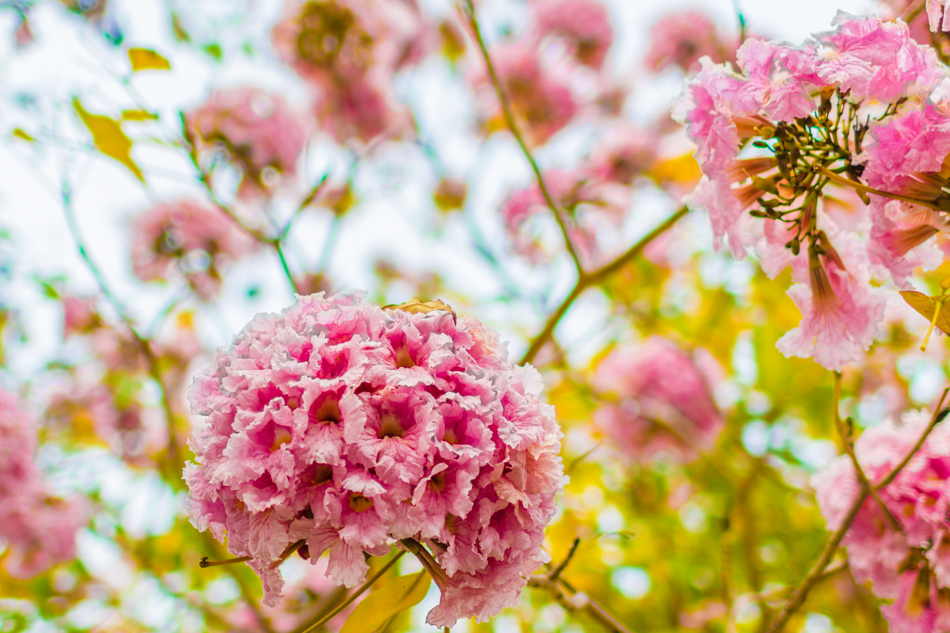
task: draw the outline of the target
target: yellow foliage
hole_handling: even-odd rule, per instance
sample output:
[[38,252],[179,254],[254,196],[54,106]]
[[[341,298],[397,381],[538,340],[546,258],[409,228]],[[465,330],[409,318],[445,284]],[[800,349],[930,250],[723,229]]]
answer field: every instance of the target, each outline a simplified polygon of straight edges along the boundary
[[170,62],[164,57],[153,50],[142,48],[129,48],[128,53],[129,59],[131,63],[133,72],[144,70],[171,70]]
[[392,617],[416,605],[424,599],[431,583],[431,579],[425,570],[414,574],[399,577],[372,593],[357,605],[341,629],[341,633],[372,633],[381,627]]
[[121,123],[106,116],[92,114],[86,111],[78,99],[74,99],[73,106],[82,121],[93,137],[93,143],[100,152],[118,161],[127,167],[140,181],[144,182],[144,176],[139,168],[132,159],[130,154],[133,143],[122,130]]

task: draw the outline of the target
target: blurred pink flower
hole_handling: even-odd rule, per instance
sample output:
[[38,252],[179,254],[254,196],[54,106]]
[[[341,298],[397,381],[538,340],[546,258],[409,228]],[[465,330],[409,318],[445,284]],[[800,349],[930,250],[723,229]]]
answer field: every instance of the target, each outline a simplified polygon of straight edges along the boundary
[[609,401],[595,412],[594,420],[616,449],[626,459],[650,462],[663,454],[681,460],[690,460],[712,447],[723,427],[723,418],[712,397],[714,375],[709,358],[705,363],[700,363],[669,340],[654,336],[637,347],[619,347],[611,351],[597,366],[592,383]]
[[[526,38],[515,42],[492,47],[491,51],[494,67],[510,105],[530,144],[538,146],[545,144],[553,135],[568,125],[579,111],[580,106],[572,90],[569,69],[563,65],[542,63],[534,42]],[[490,104],[488,117],[501,117],[500,107],[490,78],[479,61],[478,70],[473,73],[472,80],[477,91],[484,95],[484,103]]]
[[132,228],[131,260],[134,273],[141,281],[168,280],[175,268],[179,269],[194,290],[201,298],[208,299],[217,294],[221,287],[223,270],[230,264],[258,248],[258,243],[244,232],[219,209],[188,200],[159,204],[135,219]]
[[646,61],[647,67],[655,71],[660,71],[673,65],[687,72],[693,71],[700,58],[707,56],[716,63],[734,60],[738,43],[737,38],[722,35],[709,15],[697,10],[687,10],[668,14],[659,20],[651,30]]
[[579,64],[598,70],[602,68],[608,52],[613,42],[613,30],[606,7],[597,0],[541,0],[531,6],[536,32],[535,36],[540,42],[549,37],[558,39],[566,44],[568,51]]
[[222,145],[231,161],[243,175],[238,192],[239,196],[247,198],[267,193],[280,176],[291,176],[295,174],[297,160],[303,148],[307,130],[301,118],[281,96],[251,86],[217,92],[199,108],[186,113],[186,122],[197,141],[197,151],[206,151]]
[[434,29],[428,27],[424,16],[414,0],[291,0],[286,6],[284,15],[273,31],[273,40],[279,56],[316,90],[319,124],[341,142],[354,139],[366,144],[381,136],[399,136],[410,130],[412,123],[404,108],[395,101],[391,84],[393,77],[400,69],[419,62],[434,45]]
[[48,494],[39,469],[32,460],[36,448],[36,432],[33,420],[18,408],[16,397],[0,388],[0,538],[7,543],[8,553],[2,561],[11,575],[18,578],[30,578],[75,557],[75,533],[86,520],[86,506],[77,498],[61,498]]
[[433,572],[444,596],[427,620],[436,626],[451,626],[459,617],[485,618],[516,602],[528,576],[548,559],[540,545],[564,476],[558,452],[561,435],[549,406],[541,403],[542,380],[533,368],[512,367],[496,334],[471,318],[459,318],[444,309],[421,313],[376,308],[354,293],[325,297],[322,293],[302,298],[281,314],[259,314],[217,359],[216,366],[198,376],[191,393],[194,413],[204,419],[190,442],[198,461],[185,467],[194,524],[222,539],[226,532],[231,553],[254,557],[250,564],[263,578],[266,605],[279,603],[282,582],[278,567],[293,544],[305,542],[311,562],[329,550],[328,577],[349,587],[362,581],[369,569],[364,555],[383,555],[405,538],[429,546]]

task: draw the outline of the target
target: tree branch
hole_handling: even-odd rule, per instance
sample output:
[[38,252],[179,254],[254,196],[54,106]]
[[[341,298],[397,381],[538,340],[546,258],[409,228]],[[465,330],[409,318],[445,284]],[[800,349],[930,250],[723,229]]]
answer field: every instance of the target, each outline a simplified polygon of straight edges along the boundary
[[519,125],[516,120],[509,101],[496,71],[480,29],[474,6],[471,0],[465,0],[468,21],[486,66],[496,94],[499,100],[505,122],[515,139],[529,164],[541,193],[556,220],[568,251],[578,273],[583,277],[584,269],[579,254],[570,236],[566,222],[559,207],[555,202],[545,181],[539,166],[525,140]]

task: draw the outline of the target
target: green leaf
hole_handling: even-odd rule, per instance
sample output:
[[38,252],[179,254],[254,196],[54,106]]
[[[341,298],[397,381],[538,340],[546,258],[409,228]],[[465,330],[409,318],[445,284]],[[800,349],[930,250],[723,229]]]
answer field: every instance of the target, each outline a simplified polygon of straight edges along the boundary
[[98,150],[104,154],[120,162],[128,168],[140,181],[144,182],[144,177],[141,171],[131,158],[130,153],[133,143],[124,133],[119,122],[105,116],[92,114],[86,111],[78,99],[74,99],[73,104],[77,113],[93,137],[93,142]]
[[223,54],[221,47],[217,44],[209,44],[202,47],[202,50],[217,61],[221,61]]
[[170,62],[163,56],[151,49],[139,48],[129,48],[128,54],[132,67],[133,72],[144,70],[171,70]]
[[424,599],[431,583],[431,576],[424,570],[417,573],[400,577],[372,593],[356,606],[341,629],[340,633],[372,633],[385,624],[388,619],[416,605]]

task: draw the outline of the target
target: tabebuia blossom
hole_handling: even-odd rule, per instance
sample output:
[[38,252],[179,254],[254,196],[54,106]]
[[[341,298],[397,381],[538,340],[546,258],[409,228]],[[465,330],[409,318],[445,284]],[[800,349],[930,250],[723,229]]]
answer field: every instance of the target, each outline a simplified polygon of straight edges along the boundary
[[716,374],[712,358],[699,359],[696,354],[691,355],[669,340],[654,336],[637,346],[621,346],[614,349],[598,364],[592,382],[603,402],[594,415],[595,423],[626,460],[651,461],[665,455],[680,460],[694,459],[703,451],[711,448],[723,428],[724,419],[713,397]]
[[[737,52],[737,70],[705,60],[702,69],[690,79],[673,112],[697,146],[695,156],[704,176],[686,204],[708,211],[716,247],[726,244],[737,259],[753,251],[772,278],[790,265],[797,285],[788,292],[804,315],[800,327],[783,338],[778,347],[787,356],[811,357],[824,366],[836,370],[863,357],[883,320],[884,300],[870,282],[874,278],[904,286],[914,267],[939,263],[924,243],[944,228],[940,167],[948,151],[944,139],[947,109],[929,104],[947,77],[933,50],[912,40],[905,24],[837,14],[832,32],[819,34],[800,47],[754,39],[746,41]],[[845,231],[828,208],[856,192],[863,200]]]
[[484,619],[515,603],[529,576],[550,558],[540,546],[564,477],[559,454],[561,434],[551,407],[541,402],[542,381],[534,368],[512,366],[497,335],[472,317],[458,317],[444,305],[412,303],[387,310],[368,304],[359,293],[302,296],[281,314],[259,314],[196,380],[191,391],[193,410],[199,418],[191,444],[197,459],[185,467],[192,521],[200,530],[208,529],[237,556],[250,556],[250,564],[263,579],[266,605],[278,605],[283,584],[278,565],[295,550],[312,561],[328,550],[327,574],[336,583],[351,586],[363,581],[369,568],[366,559],[403,546],[420,558],[442,591],[442,601],[427,616],[435,626],[451,626],[459,617]]
[[542,0],[530,6],[534,15],[535,38],[542,42],[548,38],[558,40],[566,46],[568,52],[577,63],[599,71],[602,67],[613,41],[613,31],[607,9],[599,0]]
[[33,420],[18,407],[16,396],[0,388],[0,541],[6,544],[8,551],[1,562],[13,577],[30,578],[75,557],[75,534],[85,521],[85,508],[79,499],[59,497],[50,493],[33,459],[36,448],[36,430]]
[[700,58],[707,57],[718,63],[735,59],[735,53],[738,43],[735,37],[731,38],[720,33],[716,25],[708,15],[699,10],[687,10],[670,13],[658,20],[651,30],[647,54],[645,62],[647,67],[655,71],[661,71],[669,67],[676,67],[686,72],[694,70]]
[[[881,607],[893,633],[937,633],[950,629],[950,519],[950,430],[941,424],[935,428],[921,448],[890,484],[876,493],[881,503],[869,496],[862,505],[841,542],[847,549],[849,569],[859,583],[870,582],[874,594],[893,602]],[[900,423],[887,421],[867,429],[855,443],[856,456],[870,482],[882,481],[913,448],[928,424],[930,415],[921,411],[904,414]],[[850,457],[841,456],[812,478],[821,511],[831,531],[838,528],[860,487]]]
[[381,137],[398,137],[411,129],[412,123],[404,107],[395,100],[391,84],[394,76],[400,69],[419,62],[431,47],[432,36],[416,0],[292,0],[286,4],[284,16],[273,30],[273,42],[278,53],[316,92],[316,114],[321,127],[340,141],[353,140],[368,143]]
[[[543,145],[554,135],[570,123],[582,107],[572,89],[569,67],[563,64],[547,64],[538,54],[536,41],[526,38],[510,43],[506,43],[492,48],[491,57],[498,79],[512,109],[528,141],[533,145]],[[501,108],[495,95],[495,88],[488,73],[479,65],[477,71],[473,73],[473,81],[476,90],[484,96],[481,101],[491,105],[487,110],[488,119],[501,122]],[[497,127],[503,127],[503,123],[498,123]]]
[[281,176],[292,176],[296,171],[296,162],[303,148],[306,137],[306,128],[301,118],[281,96],[251,86],[219,91],[198,108],[185,114],[185,121],[200,153],[216,148],[222,148],[230,162],[241,172],[242,177],[238,191],[239,196],[250,197],[265,193],[277,183]]
[[222,283],[222,272],[229,265],[257,249],[258,243],[238,227],[222,210],[189,200],[158,204],[134,220],[132,228],[131,256],[133,272],[141,281],[168,280],[177,268],[198,296],[207,299],[218,294]]

